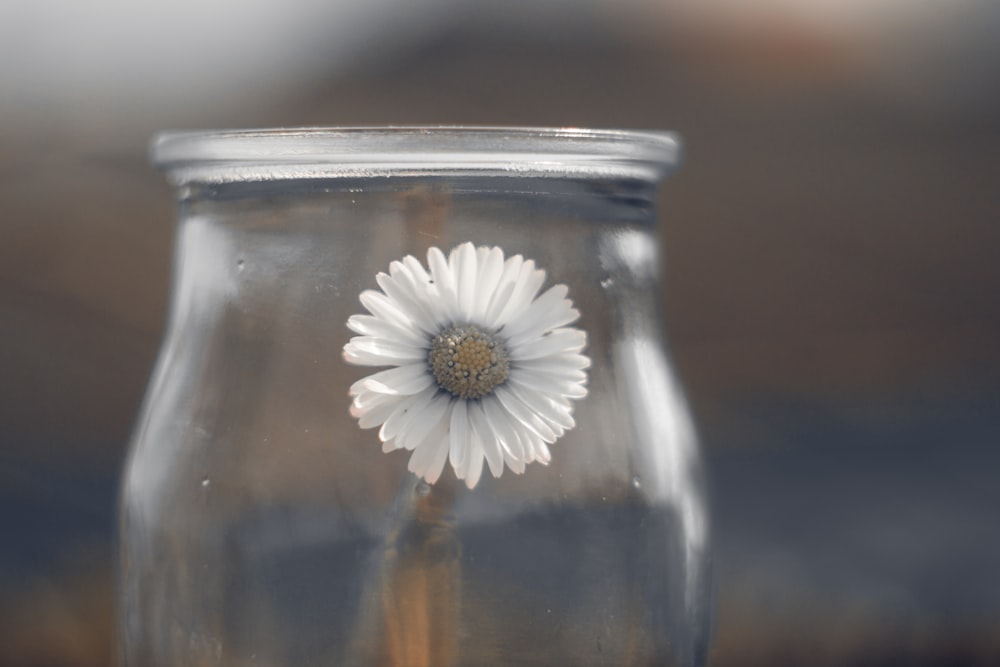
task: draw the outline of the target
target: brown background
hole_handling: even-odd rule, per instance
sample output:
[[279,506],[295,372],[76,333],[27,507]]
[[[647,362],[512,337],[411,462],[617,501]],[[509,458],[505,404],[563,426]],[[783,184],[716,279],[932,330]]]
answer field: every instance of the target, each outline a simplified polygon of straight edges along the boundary
[[1000,89],[995,50],[976,47],[997,12],[968,20],[966,33],[932,20],[920,30],[857,34],[774,12],[759,21],[702,20],[664,10],[628,20],[609,11],[589,17],[496,21],[471,11],[383,50],[375,42],[355,60],[315,67],[286,85],[267,83],[214,95],[201,91],[163,109],[152,108],[123,86],[86,91],[62,102],[34,98],[6,110],[0,123],[0,548],[0,665],[104,665],[110,653],[111,550],[117,477],[131,426],[163,329],[173,235],[171,192],[144,157],[149,135],[158,128],[440,123],[665,128],[684,134],[687,162],[663,191],[664,296],[672,350],[700,424],[713,491],[718,610],[711,665],[1000,665],[1000,545],[996,473],[1000,468],[1000,200],[996,164],[1000,151]]

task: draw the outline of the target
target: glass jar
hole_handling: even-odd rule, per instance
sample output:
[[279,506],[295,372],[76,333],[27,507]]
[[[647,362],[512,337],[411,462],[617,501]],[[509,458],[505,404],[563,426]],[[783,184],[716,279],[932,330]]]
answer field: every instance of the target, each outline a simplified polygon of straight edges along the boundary
[[156,138],[151,155],[178,188],[179,218],[172,300],[165,340],[136,428],[124,476],[120,519],[119,626],[121,664],[148,667],[206,665],[701,665],[707,644],[707,519],[695,436],[686,403],[669,364],[660,317],[655,203],[660,182],[679,162],[678,140],[667,133],[564,129],[388,128],[171,133]]

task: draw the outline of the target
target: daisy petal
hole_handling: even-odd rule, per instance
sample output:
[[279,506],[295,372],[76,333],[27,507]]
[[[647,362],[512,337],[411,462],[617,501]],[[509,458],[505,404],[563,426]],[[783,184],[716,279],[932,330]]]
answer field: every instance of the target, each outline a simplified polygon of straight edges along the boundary
[[379,432],[379,438],[384,441],[396,438],[415,410],[425,409],[437,391],[436,387],[431,387],[419,393],[404,399],[400,402],[399,407],[383,424]]
[[[579,311],[566,305],[571,303],[567,300],[542,313],[537,314],[531,321],[516,333],[505,331],[511,346],[515,347],[549,332],[572,323],[579,319]],[[518,324],[523,320],[517,319]]]
[[436,293],[433,289],[430,277],[414,258],[408,257],[412,262],[394,262],[390,265],[390,275],[409,296],[413,301],[415,308],[419,309],[421,315],[428,326],[424,329],[428,333],[436,333],[438,326],[439,309],[435,306]]
[[371,314],[401,329],[412,330],[412,324],[408,316],[386,295],[374,290],[365,290],[359,296],[359,301]]
[[523,460],[524,451],[514,425],[513,418],[494,395],[481,400],[481,405],[488,424],[500,443],[506,460],[508,456],[514,459]]
[[426,431],[434,425],[427,420],[428,413],[433,409],[434,396],[429,400],[417,400],[408,412],[406,418],[400,422],[397,433],[392,435],[398,447],[411,450],[426,436]]
[[468,456],[468,433],[467,400],[454,400],[452,410],[450,424],[450,444],[449,459],[458,476],[462,478],[461,472],[466,456]]
[[383,424],[399,406],[405,398],[381,394],[365,394],[362,396],[373,396],[380,400],[368,401],[363,407],[352,403],[351,415],[358,419],[359,427],[363,429],[370,429]]
[[402,399],[396,396],[362,390],[357,393],[352,395],[353,399],[351,405],[352,409],[363,411],[371,409],[385,403],[397,402]]
[[494,432],[489,426],[485,416],[481,402],[477,402],[469,405],[469,418],[471,430],[479,440],[491,474],[496,478],[501,476],[503,469],[503,454],[500,443]]
[[523,450],[522,460],[526,465],[534,462],[536,457],[534,441],[538,439],[537,435],[521,428],[518,433]]
[[551,288],[505,326],[503,332],[513,347],[547,332],[574,322],[579,318],[579,312],[571,306],[571,302],[564,298],[569,289],[564,285],[557,285]]
[[510,382],[554,396],[562,396],[574,399],[580,399],[587,395],[588,391],[581,381],[571,381],[565,380],[555,375],[550,376],[540,373],[534,373],[526,369],[517,368],[515,372],[511,374]]
[[531,364],[532,359],[518,363],[511,375],[517,377],[524,383],[552,393],[561,393],[566,384],[583,385],[587,380],[587,375],[583,371],[571,369],[566,367],[551,369],[547,371],[539,370]]
[[555,433],[528,405],[521,402],[506,385],[500,385],[495,391],[496,396],[503,406],[513,416],[525,427],[542,438],[545,442],[554,442],[558,437]]
[[391,342],[381,338],[365,336],[358,336],[351,339],[344,349],[344,356],[348,361],[361,365],[401,365],[426,359],[427,351],[420,348]]
[[401,447],[411,450],[421,446],[446,415],[446,409],[450,400],[440,392],[427,406],[425,410],[415,411],[412,418],[408,421],[402,432],[396,439]]
[[452,320],[457,316],[458,306],[455,277],[443,253],[437,247],[433,247],[428,250],[428,264],[433,282],[437,292],[438,302],[445,320]]
[[388,321],[372,315],[353,315],[347,320],[347,325],[353,332],[365,336],[381,337],[400,344],[415,346],[422,346],[427,344],[427,337],[412,330],[398,327]]
[[401,260],[404,265],[410,272],[414,280],[419,283],[425,285],[429,284],[431,280],[430,274],[426,271],[421,263],[413,255],[408,255]]
[[524,403],[533,407],[539,416],[546,420],[555,428],[570,429],[576,424],[570,414],[570,410],[538,391],[511,381],[508,385],[511,391]]
[[385,366],[407,364],[417,360],[411,354],[397,356],[384,353],[374,353],[367,350],[357,348],[348,343],[345,347],[343,353],[344,360],[355,365],[370,366]]
[[354,383],[349,390],[350,395],[356,395],[363,391],[394,395],[408,395],[417,393],[430,386],[434,381],[432,374],[428,371],[426,361],[418,363],[401,366],[377,372]]
[[[551,287],[524,309],[508,321],[503,328],[505,335],[512,338],[524,331],[534,329],[537,323],[541,321],[543,317],[554,311],[558,312],[568,310],[568,302],[565,297],[568,293],[568,287],[563,284],[558,284]],[[540,333],[547,329],[540,329]]]
[[472,321],[481,321],[485,320],[490,302],[495,293],[504,268],[503,252],[498,248],[479,248],[480,254],[478,258],[479,272],[477,279],[476,294],[474,298],[474,311],[472,315]]
[[510,350],[509,354],[512,361],[530,360],[571,351],[576,352],[586,346],[586,333],[581,330],[573,328],[562,328],[530,341]]
[[448,424],[447,415],[441,419],[430,434],[413,452],[408,463],[408,469],[419,477],[423,478],[428,482],[432,484],[437,481],[447,458],[448,448],[448,441],[447,432]]
[[479,438],[471,428],[469,430],[469,447],[464,464],[464,469],[462,477],[470,490],[477,485],[482,473],[484,454],[482,446]]
[[449,450],[449,442],[447,436],[442,436],[435,446],[435,450],[432,461],[424,478],[432,484],[437,481],[447,461]]
[[484,320],[486,327],[494,330],[499,328],[498,323],[503,310],[517,286],[514,282],[506,283],[501,282],[490,301]]
[[552,364],[548,363],[552,356],[531,360],[523,360],[517,364],[515,374],[519,376],[523,375],[526,382],[533,383],[551,379],[558,382],[585,383],[588,375],[582,370],[575,369],[567,364]]
[[576,353],[568,353],[564,354],[557,354],[530,360],[522,360],[517,366],[527,368],[541,372],[557,372],[565,370],[577,370],[581,371],[590,367],[591,363],[590,359],[584,355]]
[[458,316],[464,321],[471,321],[473,315],[476,292],[476,276],[478,271],[476,250],[471,243],[463,243],[452,251],[449,260],[449,265],[456,280],[458,297]]
[[498,323],[502,325],[514,318],[522,311],[529,306],[544,282],[545,274],[544,270],[536,270],[534,260],[526,260],[522,266],[514,289],[507,303],[498,318]]
[[522,454],[516,457],[508,451],[504,449],[504,460],[508,468],[516,474],[522,474],[524,473],[527,461],[523,453],[523,447],[518,441],[518,449],[522,451]]
[[427,333],[435,333],[437,328],[434,319],[429,313],[424,303],[426,293],[417,291],[416,287],[408,277],[408,272],[401,263],[395,262],[396,268],[395,276],[380,272],[376,277],[376,281],[386,295],[401,312],[405,314],[411,324],[411,330],[414,326]]
[[491,328],[496,328],[499,318],[510,299],[517,285],[517,279],[520,273],[523,262],[521,255],[515,255],[505,261],[503,269],[488,305],[485,317],[485,324]]

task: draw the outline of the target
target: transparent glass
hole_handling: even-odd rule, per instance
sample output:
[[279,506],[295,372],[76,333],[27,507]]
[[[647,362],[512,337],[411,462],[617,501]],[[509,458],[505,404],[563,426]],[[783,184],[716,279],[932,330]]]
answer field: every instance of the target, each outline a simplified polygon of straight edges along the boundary
[[[172,303],[163,347],[137,424],[124,476],[120,520],[119,609],[120,664],[132,666],[252,665],[678,665],[701,665],[705,661],[708,611],[708,528],[696,439],[683,395],[669,364],[659,307],[655,202],[661,181],[677,164],[678,146],[672,134],[582,130],[406,128],[166,134],[154,143],[153,158],[178,187],[179,221]],[[350,315],[364,312],[357,298],[392,261],[411,254],[423,261],[430,245],[447,250],[465,241],[522,254],[547,271],[547,284],[566,283],[588,337],[589,394],[575,405],[576,426],[551,446],[552,462],[494,478],[487,473],[471,491],[448,470],[431,486],[407,471],[407,451],[383,453],[375,431],[361,429],[349,413],[348,387],[372,370],[345,364],[341,350],[352,334],[344,324]]]

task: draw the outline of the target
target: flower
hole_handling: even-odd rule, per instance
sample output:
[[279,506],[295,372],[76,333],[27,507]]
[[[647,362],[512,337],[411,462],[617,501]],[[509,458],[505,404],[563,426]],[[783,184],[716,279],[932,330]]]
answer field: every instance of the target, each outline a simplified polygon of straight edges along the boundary
[[493,477],[500,477],[505,465],[519,475],[530,462],[550,463],[549,446],[574,426],[572,400],[585,397],[589,359],[581,353],[588,341],[584,330],[568,326],[579,318],[563,284],[554,285],[538,296],[546,274],[519,254],[505,260],[502,249],[463,243],[446,255],[434,246],[427,251],[428,270],[412,255],[391,263],[388,274],[380,272],[375,279],[381,289],[361,292],[360,301],[370,314],[351,315],[346,325],[357,334],[344,347],[344,360],[356,365],[392,367],[362,378],[351,386],[351,412],[363,429],[378,427],[384,453],[399,449],[412,450],[407,469],[433,485],[449,460],[456,474],[471,490],[480,480],[484,459]]

